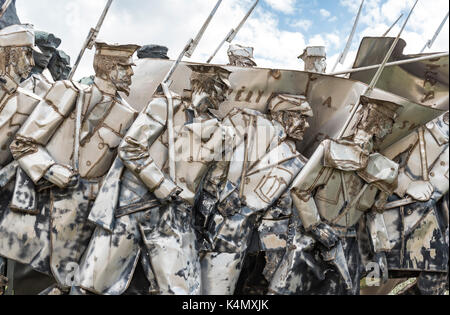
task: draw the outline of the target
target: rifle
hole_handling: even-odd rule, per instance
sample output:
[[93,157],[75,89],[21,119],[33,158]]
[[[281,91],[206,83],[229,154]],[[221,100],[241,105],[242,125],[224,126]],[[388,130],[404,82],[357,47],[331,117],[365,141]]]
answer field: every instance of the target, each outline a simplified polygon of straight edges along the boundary
[[364,4],[364,0],[362,0],[360,7],[358,12],[351,32],[344,50],[341,54],[333,68],[332,72],[334,72],[338,64],[344,64],[346,58],[350,49],[356,30],[362,11]]
[[431,40],[427,41],[427,42],[421,51],[422,54],[428,46],[429,50],[430,49],[434,43],[437,37],[441,31],[445,24],[449,16],[449,11],[446,15],[438,28],[435,33]]
[[222,1],[223,0],[218,0],[215,6],[203,25],[196,37],[195,40],[191,38],[186,45],[180,54],[177,59],[173,64],[164,78],[161,84],[161,86],[166,97],[168,102],[168,115],[167,124],[169,143],[169,164],[170,176],[174,182],[176,180],[175,163],[175,152],[173,120],[174,112],[173,105],[173,101],[171,93],[169,89],[172,82],[171,78],[184,56],[192,56],[205,31],[210,23]]
[[[401,29],[390,48],[385,57],[383,61],[380,65],[371,82],[366,90],[363,95],[369,97],[379,80],[395,48],[396,47],[401,35],[407,24],[419,0],[416,0],[415,3],[410,11],[408,16],[403,24]],[[341,139],[344,135],[348,127],[354,116],[362,103],[358,103],[358,105],[354,107],[349,117],[345,123],[343,128],[339,134],[337,139]]]
[[235,29],[231,29],[230,31],[222,41],[217,48],[213,54],[207,61],[208,65],[212,60],[214,58],[225,42],[231,43],[234,39],[249,17],[256,7],[260,0],[256,0],[255,2],[247,13],[236,28]]
[[12,2],[12,0],[6,0],[2,7],[0,9],[0,20],[3,17],[9,7]]
[[105,19],[113,0],[108,0],[108,1],[97,24],[95,28],[91,28],[85,41],[74,65],[69,75],[68,80],[72,80],[75,73],[79,65],[86,50],[87,49],[91,50],[93,47],[95,43],[97,37]]
[[[95,43],[95,41],[99,33],[101,27],[104,21],[113,0],[108,0],[106,5],[95,28],[91,28],[83,46],[73,67],[69,76],[68,80],[72,80],[75,73],[81,61],[86,49],[92,49]],[[84,98],[84,93],[80,89],[80,94],[78,95],[78,99],[76,105],[76,123],[75,138],[74,161],[74,169],[78,172],[79,166],[79,147],[81,127],[81,123],[82,109]]]
[[[346,264],[342,264],[345,259],[345,254],[340,243],[337,247],[324,255],[324,260],[330,261],[339,271],[345,282],[347,289],[352,289],[352,284],[351,279]],[[410,12],[399,33],[390,48],[382,63],[364,94],[365,96],[369,96],[375,87],[380,78],[383,71],[394,50],[407,23],[419,0],[416,1]],[[352,201],[346,200],[345,201],[339,215],[334,219],[332,223],[337,224],[357,203],[362,197],[369,187],[370,185],[366,183],[362,188],[358,194]],[[346,130],[361,105],[360,101],[352,111],[341,132],[338,137],[340,140],[344,135]],[[341,178],[345,193],[345,184],[342,171],[340,173]]]

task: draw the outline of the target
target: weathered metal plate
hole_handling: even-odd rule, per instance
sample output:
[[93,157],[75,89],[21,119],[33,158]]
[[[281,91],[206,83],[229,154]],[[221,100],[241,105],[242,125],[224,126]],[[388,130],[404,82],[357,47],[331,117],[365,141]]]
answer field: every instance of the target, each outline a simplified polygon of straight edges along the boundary
[[[233,107],[254,109],[263,112],[267,111],[268,102],[273,95],[279,93],[305,95],[314,112],[314,117],[308,120],[311,126],[306,133],[303,142],[299,145],[298,150],[307,157],[310,157],[322,140],[326,137],[336,137],[340,132],[354,105],[358,104],[360,96],[365,92],[367,85],[353,80],[342,78],[291,70],[283,70],[256,68],[247,68],[223,66],[232,72],[230,78],[231,88],[227,101],[221,104],[218,115],[224,117]],[[403,106],[393,132],[384,142],[384,147],[393,143],[407,134],[418,126],[439,116],[444,110],[448,110],[448,86],[447,89],[447,103],[443,100],[439,110],[413,103],[400,96],[377,89],[372,93],[372,97],[393,102]],[[136,62],[136,68],[130,95],[127,99],[130,105],[139,110],[144,108],[171,65],[173,61],[157,59],[141,59]],[[174,75],[171,89],[182,96],[184,90],[190,88],[189,80],[191,71],[187,66],[191,63],[181,63]]]

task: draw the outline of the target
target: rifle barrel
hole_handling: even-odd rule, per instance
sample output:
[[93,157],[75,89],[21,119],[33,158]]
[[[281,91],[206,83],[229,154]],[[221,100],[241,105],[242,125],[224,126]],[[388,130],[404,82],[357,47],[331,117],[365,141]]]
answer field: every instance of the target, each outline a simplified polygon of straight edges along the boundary
[[6,12],[12,2],[12,0],[6,0],[2,7],[1,6],[0,13],[0,17],[1,19]]
[[[413,63],[421,61],[427,61],[425,60],[435,59],[443,57],[447,57],[449,56],[449,52],[446,52],[442,53],[438,53],[420,57],[413,58],[405,60],[396,61],[387,63],[386,66],[387,67]],[[370,70],[377,69],[382,65],[380,64],[376,64],[378,65],[374,65],[357,68],[330,73],[328,75],[334,76],[347,74],[360,72]]]

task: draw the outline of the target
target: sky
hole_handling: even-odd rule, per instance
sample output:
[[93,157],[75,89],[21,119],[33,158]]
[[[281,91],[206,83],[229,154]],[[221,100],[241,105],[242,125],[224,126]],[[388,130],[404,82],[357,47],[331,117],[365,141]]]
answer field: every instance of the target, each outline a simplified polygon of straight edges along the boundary
[[[326,46],[327,54],[328,72],[332,69],[345,46],[356,16],[361,0],[261,0],[256,9],[232,43],[253,47],[255,51],[255,60],[259,67],[285,69],[303,70],[303,62],[297,59],[306,46],[317,45]],[[98,39],[109,43],[132,44],[158,44],[169,47],[169,57],[175,59],[190,38],[195,37],[217,0],[114,0],[110,11],[100,32]],[[33,24],[36,29],[53,33],[62,39],[61,49],[70,55],[73,64],[91,27],[95,26],[107,0],[17,0],[16,5],[21,22]],[[336,70],[347,69],[352,65],[362,38],[366,36],[381,36],[403,12],[403,18],[389,35],[395,37],[415,0],[365,0],[363,12],[348,56],[344,65],[339,65]],[[407,41],[406,54],[419,53],[425,44],[434,34],[449,9],[448,0],[420,0],[402,36]],[[229,31],[237,25],[255,0],[223,0],[217,12],[192,58],[184,59],[196,62],[205,62]],[[431,50],[425,51],[441,52],[449,50],[449,24],[448,20]],[[77,73],[75,79],[94,74],[92,65],[93,51],[87,51]],[[228,60],[226,52],[229,45],[224,45],[212,63],[226,64]]]

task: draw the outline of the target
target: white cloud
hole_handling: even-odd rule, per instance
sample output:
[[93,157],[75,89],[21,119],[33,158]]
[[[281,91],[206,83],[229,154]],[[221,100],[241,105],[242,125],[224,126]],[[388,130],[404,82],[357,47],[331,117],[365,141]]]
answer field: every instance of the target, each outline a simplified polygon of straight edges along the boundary
[[275,10],[282,12],[286,14],[290,14],[294,13],[295,9],[295,4],[296,0],[265,0],[269,6],[270,6]]
[[[213,7],[216,1],[190,0],[144,1],[140,0],[114,1],[99,35],[99,39],[113,43],[160,44],[169,47],[169,55],[172,59],[176,58],[188,39],[195,36]],[[37,29],[51,32],[63,39],[60,47],[70,55],[73,63],[76,58],[90,28],[95,26],[106,1],[76,0],[17,0],[17,10],[22,22],[34,24]],[[304,50],[305,40],[301,32],[292,32],[280,30],[278,17],[259,5],[236,38],[235,43],[254,47],[257,66],[266,67],[300,69],[300,65],[296,57]],[[232,27],[236,27],[253,3],[253,0],[226,0],[222,4],[190,61],[205,62]],[[93,51],[87,51],[76,75],[76,79],[93,74]],[[226,51],[228,46],[224,45],[217,55],[213,63],[224,64],[228,62]],[[285,3],[294,3],[294,0]]]
[[299,20],[291,24],[292,27],[296,28],[300,28],[304,30],[304,31],[308,31],[313,24],[314,23],[310,20],[303,19],[305,20]]
[[332,17],[327,21],[332,22],[338,21],[337,20],[337,16],[334,16]]
[[325,9],[321,8],[323,9],[319,9],[321,10],[319,11],[322,16],[326,18],[331,16],[331,13]]

